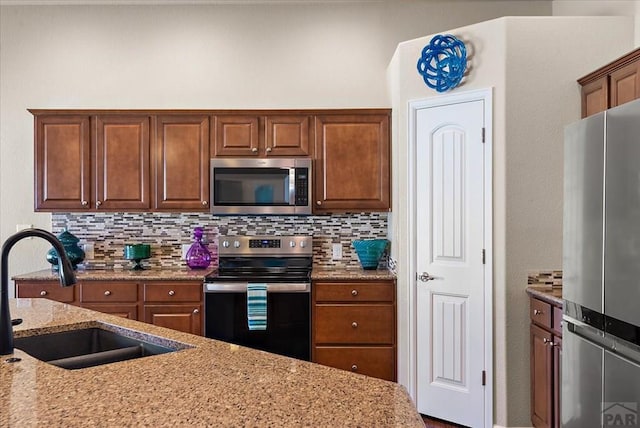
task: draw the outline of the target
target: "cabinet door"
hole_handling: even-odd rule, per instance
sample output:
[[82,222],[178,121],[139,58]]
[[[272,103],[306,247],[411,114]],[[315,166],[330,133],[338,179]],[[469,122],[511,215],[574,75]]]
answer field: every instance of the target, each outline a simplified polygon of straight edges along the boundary
[[554,335],[553,338],[554,343],[553,350],[554,371],[553,374],[553,397],[554,407],[553,412],[554,428],[561,428],[561,419],[560,415],[561,403],[562,375],[562,338]]
[[88,116],[68,115],[44,115],[35,117],[35,173],[36,177],[35,190],[35,211],[45,210],[50,211],[62,210],[77,211],[91,209],[90,121]]
[[178,305],[160,304],[158,305],[145,305],[144,309],[145,313],[144,321],[156,325],[198,335],[202,335],[202,319],[201,314],[202,310],[202,306],[198,304],[184,304]]
[[634,62],[611,73],[610,78],[610,94],[611,98],[610,103],[610,107],[615,107],[625,103],[636,99],[640,97],[640,62]]
[[240,116],[231,115],[227,116],[217,116],[215,127],[215,142],[214,144],[215,156],[259,156],[260,144],[260,136],[259,117],[255,116]]
[[268,116],[265,121],[266,146],[264,150],[266,156],[298,156],[307,157],[311,155],[311,147],[309,143],[309,126],[310,118],[307,116]]
[[553,359],[552,334],[534,325],[530,325],[531,373],[531,416],[532,422],[535,427],[550,427],[553,422],[553,416],[552,412],[553,406],[552,396],[553,384]]
[[609,107],[609,85],[608,76],[604,76],[601,78],[583,86],[581,90],[582,106],[582,116],[583,118],[605,110]]
[[150,149],[149,128],[150,116],[105,116],[96,116],[95,122],[96,158],[95,162],[96,190],[95,209],[117,210],[122,209],[150,209],[149,190],[149,153]]
[[209,116],[160,116],[157,120],[157,141],[155,149],[156,180],[155,187],[155,208],[162,209],[198,211],[209,211]]
[[337,115],[317,116],[315,120],[315,148],[316,160],[314,173],[315,185],[315,212],[376,211],[387,211],[390,207],[390,168],[389,115],[366,115]]

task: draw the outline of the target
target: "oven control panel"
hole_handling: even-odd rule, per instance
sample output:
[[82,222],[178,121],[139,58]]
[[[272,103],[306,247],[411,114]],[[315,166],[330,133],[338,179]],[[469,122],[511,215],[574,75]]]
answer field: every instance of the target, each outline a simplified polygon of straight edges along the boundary
[[301,256],[308,256],[312,255],[312,236],[307,236],[298,235],[296,236],[220,236],[218,239],[219,256],[236,256],[241,255],[252,256],[261,255],[270,256],[274,255]]

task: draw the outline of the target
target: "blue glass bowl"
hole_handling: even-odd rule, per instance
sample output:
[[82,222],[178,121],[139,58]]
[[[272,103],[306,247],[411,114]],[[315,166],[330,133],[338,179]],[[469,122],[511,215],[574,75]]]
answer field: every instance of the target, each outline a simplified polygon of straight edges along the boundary
[[369,240],[354,240],[352,244],[358,256],[362,268],[366,270],[372,270],[377,269],[378,264],[388,244],[388,240],[384,239],[373,239]]

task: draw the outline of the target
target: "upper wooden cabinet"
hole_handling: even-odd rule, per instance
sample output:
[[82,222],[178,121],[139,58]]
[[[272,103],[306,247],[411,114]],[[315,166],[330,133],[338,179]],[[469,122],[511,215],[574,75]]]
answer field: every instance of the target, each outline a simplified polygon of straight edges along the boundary
[[35,147],[34,153],[35,163],[35,211],[42,211],[69,210],[67,211],[86,210],[91,209],[91,165],[90,120],[88,116],[72,115],[45,115],[36,117],[34,129]]
[[209,117],[201,115],[191,116],[157,116],[157,136],[155,149],[155,208],[161,210],[209,211]]
[[579,79],[578,83],[582,86],[581,92],[582,100],[582,117],[586,117],[591,115],[636,99],[640,97],[640,47],[631,52]]
[[315,147],[316,161],[314,167],[315,193],[314,213],[333,212],[385,211],[390,209],[390,165],[389,112],[376,114],[369,111],[364,111],[360,114],[338,115],[320,115],[315,117]]
[[309,116],[291,114],[293,115],[270,115],[266,116],[246,115],[220,115],[216,117],[216,125],[214,151],[215,157],[266,157],[283,156],[292,157],[296,156],[307,157],[311,155]]
[[36,115],[35,120],[35,210],[57,211],[112,210],[142,210],[150,208],[149,187],[149,116],[142,115],[84,116],[73,114],[66,115],[50,114]]
[[210,157],[313,157],[314,214],[387,211],[390,207],[390,109],[342,109],[333,110],[30,110],[35,119],[35,210],[71,212],[86,211],[145,211],[206,212],[210,211]]

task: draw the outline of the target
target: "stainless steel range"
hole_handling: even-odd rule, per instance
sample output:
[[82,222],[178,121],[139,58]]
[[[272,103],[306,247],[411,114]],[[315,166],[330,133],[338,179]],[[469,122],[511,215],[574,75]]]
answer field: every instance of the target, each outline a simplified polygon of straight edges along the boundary
[[[219,259],[219,270],[206,277],[204,285],[205,305],[205,336],[211,338],[305,360],[310,360],[310,299],[312,259],[312,236],[223,236],[218,239]],[[250,329],[247,295],[247,287],[266,289],[266,330]]]

